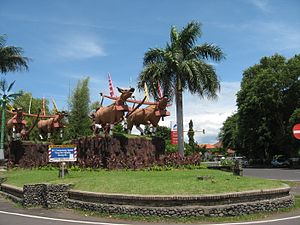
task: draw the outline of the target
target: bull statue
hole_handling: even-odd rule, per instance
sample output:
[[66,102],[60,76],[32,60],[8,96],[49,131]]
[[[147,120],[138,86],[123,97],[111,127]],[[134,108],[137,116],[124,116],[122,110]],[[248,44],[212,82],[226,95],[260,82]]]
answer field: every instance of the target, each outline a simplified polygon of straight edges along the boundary
[[68,114],[64,111],[60,111],[62,112],[57,112],[54,116],[46,120],[40,120],[38,123],[39,135],[42,140],[44,139],[44,135],[47,135],[48,140],[49,139],[51,138],[51,134],[57,131],[60,131],[60,137],[62,137],[62,128],[66,127],[63,125],[62,120]]
[[7,128],[9,137],[9,141],[11,138],[13,141],[22,139],[23,140],[27,140],[31,131],[37,123],[41,111],[39,108],[39,111],[35,120],[29,129],[27,126],[27,122],[24,118],[25,113],[24,113],[22,108],[18,108],[13,110],[13,113],[15,113],[15,115],[7,121]]
[[160,97],[158,102],[154,105],[150,105],[145,108],[138,109],[130,114],[128,114],[127,121],[127,127],[128,133],[131,133],[131,131],[134,125],[135,125],[137,129],[141,132],[141,135],[145,134],[144,133],[143,129],[139,126],[142,124],[143,125],[152,125],[152,133],[155,133],[159,122],[161,117],[167,116],[171,114],[166,110],[166,108],[168,104],[168,98],[165,96],[161,98]]
[[98,108],[96,111],[91,117],[93,119],[93,123],[92,128],[93,129],[95,134],[97,134],[100,127],[106,132],[104,133],[109,133],[112,129],[114,125],[120,122],[124,119],[124,113],[129,110],[129,106],[125,104],[127,99],[130,98],[135,90],[134,88],[126,89],[117,88],[118,90],[121,94],[116,100],[114,103],[108,106]]
[[22,129],[24,131],[26,128],[27,121],[24,118],[23,108],[18,108],[13,110],[13,113],[15,113],[15,115],[7,121],[6,127],[9,135],[13,140],[16,140],[21,138],[21,133]]

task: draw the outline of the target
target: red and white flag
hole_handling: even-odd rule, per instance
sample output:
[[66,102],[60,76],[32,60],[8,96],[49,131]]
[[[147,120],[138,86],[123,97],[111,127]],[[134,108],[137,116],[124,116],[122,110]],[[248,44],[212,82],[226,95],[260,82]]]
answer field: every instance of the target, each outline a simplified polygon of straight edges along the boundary
[[112,80],[110,74],[108,74],[109,88],[109,92],[111,97],[115,97],[115,94],[113,85]]

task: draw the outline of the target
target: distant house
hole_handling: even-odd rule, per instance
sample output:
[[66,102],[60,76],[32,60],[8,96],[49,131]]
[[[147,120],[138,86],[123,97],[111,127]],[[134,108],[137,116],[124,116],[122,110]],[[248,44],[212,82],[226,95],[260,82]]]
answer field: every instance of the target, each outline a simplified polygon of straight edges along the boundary
[[202,148],[210,149],[214,149],[217,147],[213,144],[200,144],[198,145]]
[[204,156],[204,160],[210,160],[214,158],[218,155],[219,155],[218,149],[219,148],[214,145],[216,144],[200,144],[198,145],[202,148],[205,148],[206,150],[203,155]]
[[[221,153],[220,152],[220,148],[222,148],[222,142],[220,141],[214,144],[200,144],[198,145],[202,148],[205,148],[206,150],[204,154],[204,159],[208,160],[206,159],[221,158],[225,156]],[[226,153],[225,154],[230,157],[236,156],[235,155],[236,151],[232,149],[227,149]]]
[[218,141],[217,143],[213,144],[216,148],[220,148],[224,145],[222,145],[222,141]]

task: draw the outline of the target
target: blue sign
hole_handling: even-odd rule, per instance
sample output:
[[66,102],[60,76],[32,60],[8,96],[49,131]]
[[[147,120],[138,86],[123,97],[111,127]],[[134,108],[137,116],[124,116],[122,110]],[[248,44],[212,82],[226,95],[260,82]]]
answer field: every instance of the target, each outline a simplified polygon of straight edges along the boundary
[[49,145],[48,151],[49,161],[50,162],[57,162],[72,161],[76,161],[77,159],[77,152],[76,145]]

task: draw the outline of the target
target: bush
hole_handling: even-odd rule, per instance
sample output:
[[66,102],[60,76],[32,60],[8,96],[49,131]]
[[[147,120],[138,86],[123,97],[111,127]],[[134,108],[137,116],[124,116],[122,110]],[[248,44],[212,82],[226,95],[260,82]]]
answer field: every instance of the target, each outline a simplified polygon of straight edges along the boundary
[[221,159],[221,166],[233,166],[234,165],[234,161],[231,159]]
[[165,153],[168,154],[174,153],[178,152],[178,145],[172,145],[170,140],[167,140],[166,143]]
[[192,165],[197,166],[195,165],[200,165],[201,157],[201,155],[197,153],[194,154],[190,156],[182,156],[177,152],[175,153],[173,153],[161,156],[156,163],[160,166],[167,166],[175,168],[186,165]]

